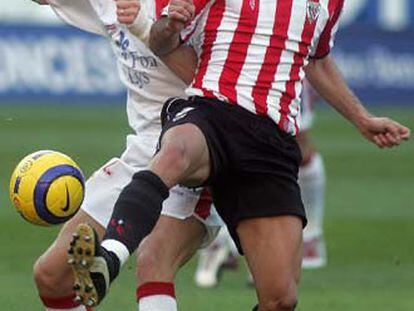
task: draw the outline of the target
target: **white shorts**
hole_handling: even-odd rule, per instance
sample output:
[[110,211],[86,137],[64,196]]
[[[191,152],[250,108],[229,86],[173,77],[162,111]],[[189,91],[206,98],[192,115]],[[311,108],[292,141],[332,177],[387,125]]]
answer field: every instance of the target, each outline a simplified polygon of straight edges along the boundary
[[[138,148],[131,147],[131,139],[129,139],[127,151],[123,154],[121,158],[114,158],[109,161],[93,174],[86,183],[85,198],[81,208],[84,211],[105,228],[108,224],[115,204],[122,190],[132,179],[133,174],[146,168],[145,166],[130,165],[127,160],[131,157],[131,151],[137,152]],[[169,198],[164,202],[161,214],[183,220],[192,216],[196,218],[206,226],[206,236],[204,239],[202,247],[206,246],[215,239],[220,229],[224,224],[213,205],[211,197],[205,189],[191,189],[184,187],[176,186],[170,190]],[[148,158],[148,156],[139,157],[137,153],[134,158],[139,159]]]

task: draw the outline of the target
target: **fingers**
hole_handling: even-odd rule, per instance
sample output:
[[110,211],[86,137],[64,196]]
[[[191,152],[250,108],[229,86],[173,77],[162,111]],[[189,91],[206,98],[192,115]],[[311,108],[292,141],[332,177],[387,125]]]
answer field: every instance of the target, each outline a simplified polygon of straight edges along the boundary
[[400,145],[403,140],[408,140],[412,132],[406,127],[390,119],[386,118],[372,118],[368,124],[368,128],[366,129],[369,133],[368,136],[378,147],[383,148],[391,148]]
[[117,9],[117,14],[119,17],[122,16],[127,16],[135,14],[137,11],[137,9],[135,8],[119,8],[121,9]]
[[395,146],[400,145],[401,141],[400,137],[399,135],[395,136],[388,132],[384,134],[385,138],[387,141],[391,146]]
[[195,9],[194,5],[191,0],[171,0],[170,5],[169,3],[168,16],[169,18],[183,23],[187,23],[191,21],[194,17],[195,13]]
[[136,0],[115,0],[117,8],[118,9],[126,9],[132,7],[139,8],[140,6],[140,2]]
[[376,135],[372,137],[372,141],[380,148],[383,149],[385,147],[381,140],[379,139],[378,135]]
[[400,126],[399,131],[400,135],[402,140],[406,140],[410,139],[411,134],[411,130],[408,128],[404,126]]
[[398,145],[404,140],[408,140],[410,138],[411,132],[408,128],[392,120],[388,119],[386,119],[387,124],[385,126],[385,135],[388,141],[388,142],[393,144],[393,146]]
[[140,2],[137,0],[115,0],[117,8],[116,14],[117,12],[118,21],[123,24],[127,24],[128,25],[133,23],[137,17],[139,13],[140,7]]
[[382,149],[385,148],[390,148],[391,146],[389,142],[385,136],[384,134],[378,134],[374,136],[374,141],[377,145],[378,147]]
[[169,12],[168,17],[173,20],[186,24],[192,20],[192,14],[182,8],[176,8],[176,9]]

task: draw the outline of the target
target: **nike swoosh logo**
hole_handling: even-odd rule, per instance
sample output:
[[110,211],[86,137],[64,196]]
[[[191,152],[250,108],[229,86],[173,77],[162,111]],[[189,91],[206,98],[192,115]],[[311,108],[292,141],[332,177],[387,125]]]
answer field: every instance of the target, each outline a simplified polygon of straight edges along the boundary
[[70,205],[70,197],[68,188],[67,184],[65,184],[66,190],[66,204],[63,208],[62,206],[62,211],[65,212],[69,211]]

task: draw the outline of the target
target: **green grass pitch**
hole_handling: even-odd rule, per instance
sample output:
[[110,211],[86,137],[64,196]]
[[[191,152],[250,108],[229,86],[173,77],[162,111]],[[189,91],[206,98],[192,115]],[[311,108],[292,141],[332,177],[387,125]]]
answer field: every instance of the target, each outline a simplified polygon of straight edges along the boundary
[[[313,140],[324,155],[328,177],[325,230],[329,249],[329,266],[322,270],[304,272],[301,284],[299,310],[311,311],[322,310],[348,311],[353,310],[399,311],[414,310],[414,143],[410,141],[397,150],[380,151],[363,140],[348,124],[328,109],[322,109],[318,114]],[[128,131],[123,107],[57,106],[1,106],[0,112],[0,309],[5,311],[42,310],[33,284],[31,271],[34,261],[54,239],[59,228],[40,228],[25,223],[11,207],[8,198],[8,180],[13,167],[25,155],[38,149],[55,149],[73,156],[88,176],[110,157],[119,155],[123,148],[125,135]],[[178,276],[177,287],[180,309],[185,311],[250,310],[255,302],[254,291],[246,287],[246,277],[244,269],[224,274],[222,283],[216,289],[208,290],[197,289],[191,280],[195,265],[193,260]],[[99,310],[136,310],[134,300],[134,266],[132,260],[124,270],[106,301]],[[382,111],[414,128],[414,109],[404,108]]]

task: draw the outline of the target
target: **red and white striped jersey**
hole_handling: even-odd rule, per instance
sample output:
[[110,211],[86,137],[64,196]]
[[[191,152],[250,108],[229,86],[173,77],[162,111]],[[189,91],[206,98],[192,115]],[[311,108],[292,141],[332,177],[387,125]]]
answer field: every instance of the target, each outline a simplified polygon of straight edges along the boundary
[[304,69],[310,57],[320,58],[330,54],[344,0],[193,0],[196,7],[196,19],[181,32],[182,40],[195,39],[197,52],[199,56],[199,63],[195,78],[187,91],[187,95],[195,95],[213,97],[239,105],[256,114],[269,116],[285,131],[294,135],[299,131],[300,99]]

